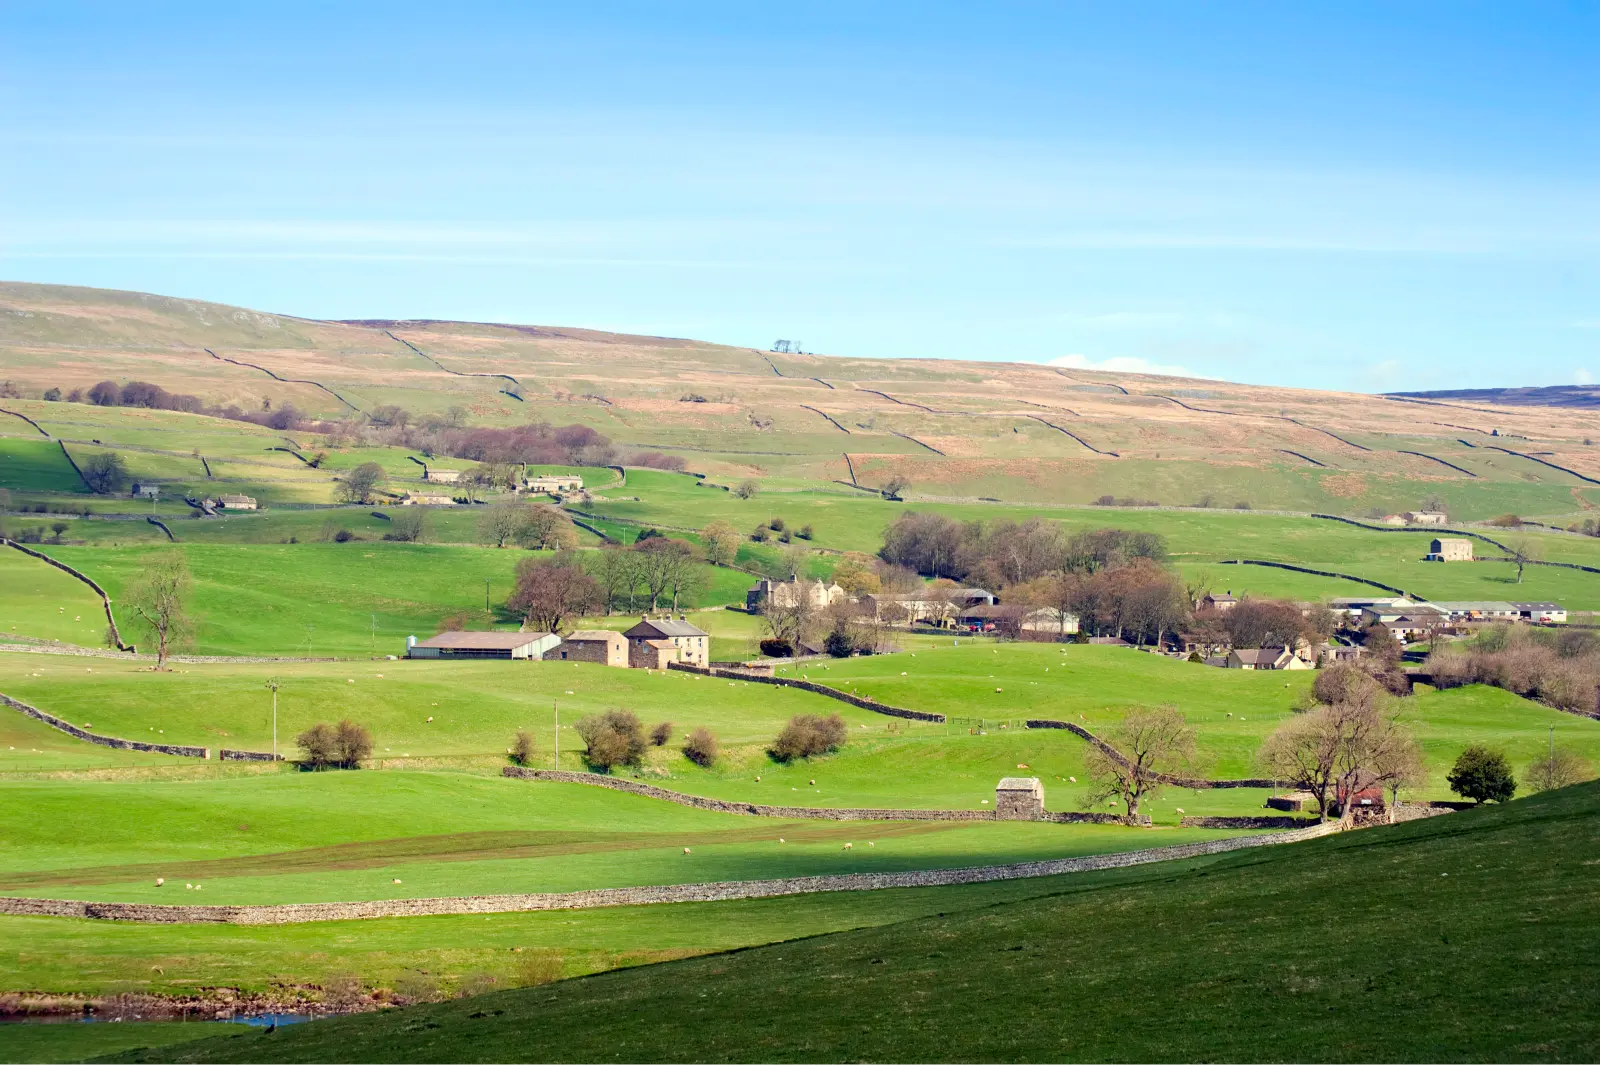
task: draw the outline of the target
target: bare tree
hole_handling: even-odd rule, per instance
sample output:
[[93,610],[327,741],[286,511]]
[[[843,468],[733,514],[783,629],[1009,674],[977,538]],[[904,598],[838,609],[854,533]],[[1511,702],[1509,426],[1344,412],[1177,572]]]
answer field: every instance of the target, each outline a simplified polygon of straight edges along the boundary
[[600,587],[605,610],[608,614],[620,607],[632,608],[635,591],[640,583],[639,554],[620,545],[610,544],[592,555],[589,569]]
[[577,533],[571,519],[557,507],[546,504],[526,506],[524,512],[525,520],[514,536],[522,546],[532,549],[569,549],[577,546]]
[[1580,755],[1570,750],[1552,747],[1546,755],[1536,759],[1529,764],[1524,774],[1523,782],[1531,793],[1565,787],[1594,778],[1593,767]]
[[337,492],[341,499],[348,502],[363,503],[369,502],[378,484],[385,479],[384,470],[375,462],[367,462],[359,465],[352,470],[343,478],[337,481]]
[[566,618],[598,609],[604,599],[599,584],[584,569],[578,560],[563,552],[554,558],[523,558],[516,567],[516,585],[507,607],[525,615],[524,627],[536,631],[557,632]]
[[[653,537],[637,543],[633,550],[638,557],[639,575],[650,601],[650,610],[657,609],[660,598],[670,590],[683,588],[688,578],[685,571],[694,565],[694,551],[685,541],[660,537]],[[674,608],[678,605],[674,594]]]
[[1138,818],[1140,802],[1159,791],[1164,776],[1189,766],[1195,758],[1195,735],[1182,713],[1172,706],[1130,708],[1121,723],[1107,733],[1106,740],[1116,750],[1115,754],[1097,745],[1090,745],[1085,761],[1091,783],[1089,801],[1094,802],[1113,797],[1120,798],[1126,806],[1125,819],[1131,824]]
[[80,466],[83,478],[91,490],[98,494],[113,494],[128,483],[128,474],[125,462],[120,454],[115,452],[104,452],[89,455]]
[[784,642],[792,649],[796,649],[810,635],[818,616],[818,609],[804,587],[798,587],[792,595],[768,595],[762,605],[762,616],[773,640]]
[[481,542],[500,548],[522,536],[532,520],[531,507],[517,499],[506,499],[494,503],[485,508],[478,520],[478,537]]
[[391,516],[391,530],[384,538],[401,542],[423,542],[429,538],[429,512],[425,507],[412,506],[400,509]]
[[884,499],[899,501],[905,489],[909,487],[910,483],[908,479],[901,475],[896,474],[890,477],[883,485],[880,491]]
[[734,490],[734,494],[740,499],[747,500],[752,498],[758,494],[760,487],[759,482],[753,479],[745,479],[738,484]]
[[1525,567],[1541,560],[1542,553],[1539,543],[1526,536],[1519,536],[1507,541],[1507,558],[1516,568],[1516,583],[1522,583]]
[[173,649],[185,645],[192,637],[193,625],[186,611],[186,602],[192,587],[192,580],[183,554],[177,548],[154,555],[128,590],[125,602],[144,627],[148,629],[157,643],[157,670],[163,670],[168,656]]
[[739,547],[743,541],[743,536],[727,521],[718,520],[710,523],[701,530],[701,539],[706,560],[713,565],[724,565],[734,561]]

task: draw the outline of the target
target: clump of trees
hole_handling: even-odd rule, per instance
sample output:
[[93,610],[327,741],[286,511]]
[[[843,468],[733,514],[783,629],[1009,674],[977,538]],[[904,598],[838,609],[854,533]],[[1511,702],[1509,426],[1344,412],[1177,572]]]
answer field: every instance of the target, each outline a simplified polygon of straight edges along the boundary
[[1389,790],[1395,800],[1404,788],[1419,786],[1423,778],[1421,749],[1409,731],[1392,712],[1385,688],[1365,671],[1348,664],[1335,664],[1321,673],[1312,687],[1317,706],[1288,720],[1267,737],[1257,755],[1258,764],[1273,778],[1313,794],[1321,820],[1327,819],[1332,799],[1340,794],[1351,795],[1373,786]]
[[301,766],[314,770],[328,768],[359,769],[359,763],[371,756],[374,744],[371,732],[364,726],[344,718],[336,726],[318,722],[298,735],[296,741],[302,752]]
[[545,421],[511,428],[441,428],[416,434],[417,440],[407,444],[427,451],[478,462],[600,466],[614,464],[617,452],[610,439],[589,426],[578,424],[555,427]]
[[658,469],[675,472],[681,472],[686,469],[687,463],[683,457],[664,453],[657,451],[635,452],[626,459],[625,465]]
[[659,535],[639,540],[633,546],[609,545],[589,554],[589,571],[599,586],[602,604],[608,614],[618,609],[633,610],[646,603],[651,611],[656,610],[663,599],[668,599],[673,609],[699,594],[705,585],[706,573],[700,565],[700,554],[686,541]]
[[1504,753],[1480,744],[1475,744],[1466,748],[1458,757],[1447,776],[1447,781],[1451,789],[1462,797],[1480,805],[1486,801],[1507,802],[1514,796],[1517,784]]
[[193,623],[187,612],[186,604],[192,588],[192,581],[184,555],[179,549],[173,548],[158,553],[149,560],[120,600],[155,641],[157,652],[156,670],[165,670],[168,655],[192,640]]
[[720,750],[718,740],[711,730],[702,726],[694,729],[686,739],[683,748],[684,756],[699,766],[710,768],[718,758]]
[[379,484],[387,477],[380,464],[373,462],[366,462],[357,466],[344,476],[336,481],[336,491],[340,499],[347,502],[362,503],[370,502]]
[[599,715],[589,715],[579,720],[575,728],[586,744],[585,761],[593,768],[607,772],[616,765],[639,765],[647,743],[642,724],[634,713],[622,710],[611,710]]
[[536,504],[513,498],[498,501],[486,507],[478,520],[478,539],[499,549],[514,543],[529,549],[559,550],[578,546],[576,530],[569,516],[557,507],[547,504]]
[[826,717],[804,714],[794,716],[784,727],[769,749],[769,753],[774,760],[785,763],[795,759],[808,758],[837,750],[846,740],[847,728],[841,716],[836,713]]
[[1547,629],[1502,624],[1488,627],[1468,646],[1444,646],[1430,655],[1426,664],[1436,687],[1447,688],[1474,683],[1488,684],[1564,710],[1597,710],[1597,693],[1600,689],[1600,634],[1585,630]]
[[431,536],[431,522],[428,509],[418,506],[412,506],[399,511],[390,516],[390,530],[384,534],[383,539],[389,541],[419,543],[427,541]]
[[1105,738],[1114,751],[1091,743],[1084,761],[1090,782],[1088,801],[1094,803],[1110,799],[1120,800],[1124,808],[1124,819],[1130,824],[1138,820],[1141,803],[1158,792],[1169,775],[1191,768],[1195,760],[1195,735],[1182,713],[1172,706],[1131,708],[1120,722],[1106,734]]
[[673,728],[672,722],[661,722],[652,728],[650,735],[651,745],[659,747],[663,747],[670,741]]

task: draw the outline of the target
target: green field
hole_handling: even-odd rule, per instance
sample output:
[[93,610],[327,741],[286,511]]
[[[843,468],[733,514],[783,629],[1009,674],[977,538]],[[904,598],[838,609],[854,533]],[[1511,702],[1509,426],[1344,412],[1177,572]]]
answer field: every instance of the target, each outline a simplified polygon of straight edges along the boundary
[[1058,894],[1037,898],[446,1003],[180,1044],[129,1059],[195,1061],[836,1060],[1434,1060],[1591,1060],[1600,1050],[1600,1034],[1591,1005],[1597,986],[1592,959],[1600,938],[1588,862],[1600,844],[1600,785],[1590,784],[1515,804],[1227,857],[1198,867],[1150,866],[1112,879],[1062,878]]

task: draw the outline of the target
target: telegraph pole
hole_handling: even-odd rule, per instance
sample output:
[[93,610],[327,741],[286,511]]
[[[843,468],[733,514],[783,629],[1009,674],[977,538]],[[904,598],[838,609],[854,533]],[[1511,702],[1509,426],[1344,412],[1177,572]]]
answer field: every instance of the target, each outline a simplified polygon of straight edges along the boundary
[[273,710],[272,715],[273,751],[274,761],[278,760],[277,721],[278,713],[278,692],[280,685],[278,678],[274,677],[266,680],[266,686],[272,693]]
[[554,754],[555,762],[553,768],[559,770],[559,716],[558,701],[553,700],[553,710],[555,714],[555,733]]

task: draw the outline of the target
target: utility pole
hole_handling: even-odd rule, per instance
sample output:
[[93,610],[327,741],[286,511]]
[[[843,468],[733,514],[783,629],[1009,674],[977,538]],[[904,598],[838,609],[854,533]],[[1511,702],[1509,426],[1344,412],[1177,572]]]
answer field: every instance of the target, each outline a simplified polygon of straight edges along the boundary
[[376,652],[375,639],[375,631],[376,627],[375,616],[375,612],[369,615],[371,620],[372,642],[372,652],[374,656]]
[[490,610],[490,578],[485,578],[485,606],[486,612]]
[[554,754],[555,762],[553,768],[559,770],[559,714],[558,701],[553,700],[553,710],[555,714],[555,733]]
[[273,751],[274,761],[278,760],[277,721],[278,713],[278,691],[281,683],[278,678],[274,677],[266,680],[266,686],[272,693],[273,712],[272,717]]

